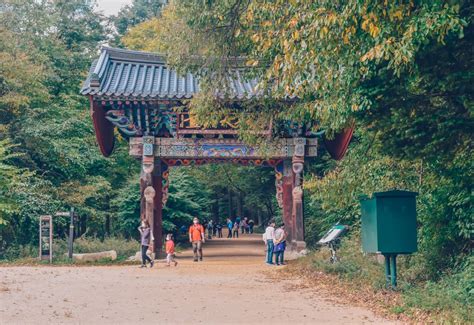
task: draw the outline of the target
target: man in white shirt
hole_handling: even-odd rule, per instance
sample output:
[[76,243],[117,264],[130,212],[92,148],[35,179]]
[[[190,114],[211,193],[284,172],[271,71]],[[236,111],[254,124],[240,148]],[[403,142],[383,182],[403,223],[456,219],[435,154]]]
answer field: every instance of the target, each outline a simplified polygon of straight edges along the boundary
[[269,265],[273,265],[273,252],[275,236],[275,221],[271,220],[263,235],[263,240],[267,246],[266,263]]

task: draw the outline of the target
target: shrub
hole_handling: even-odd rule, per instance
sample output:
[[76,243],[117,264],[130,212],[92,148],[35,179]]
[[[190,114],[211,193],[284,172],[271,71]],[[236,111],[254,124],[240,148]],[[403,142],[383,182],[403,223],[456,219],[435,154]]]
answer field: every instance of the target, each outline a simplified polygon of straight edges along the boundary
[[118,260],[123,260],[135,254],[140,248],[140,243],[135,240],[128,240],[118,237],[110,237],[103,240],[103,241],[97,238],[80,238],[74,241],[74,253],[88,253],[104,251],[115,250],[117,253]]
[[404,291],[404,300],[407,307],[416,307],[434,314],[438,314],[438,317],[450,323],[463,324],[474,323],[474,266],[474,256],[467,257],[466,263],[453,272],[444,274],[438,282],[429,281]]
[[[135,240],[129,240],[118,237],[109,237],[102,240],[98,238],[87,237],[85,238],[79,238],[74,241],[74,253],[88,253],[112,250],[117,251],[117,260],[122,261],[135,254],[140,248],[140,243]],[[29,263],[34,262],[38,255],[38,246],[34,245],[17,245],[8,247],[3,256],[3,262],[16,262],[20,263],[25,262]],[[54,261],[60,263],[69,262],[66,254],[68,253],[68,243],[66,239],[55,239],[53,243],[53,251]]]

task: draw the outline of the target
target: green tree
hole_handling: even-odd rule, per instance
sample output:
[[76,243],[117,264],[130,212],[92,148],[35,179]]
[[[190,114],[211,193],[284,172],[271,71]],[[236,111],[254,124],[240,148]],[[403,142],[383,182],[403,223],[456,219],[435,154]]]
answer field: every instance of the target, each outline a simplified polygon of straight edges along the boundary
[[[359,131],[347,158],[338,163],[329,162],[324,158],[310,167],[316,178],[309,176],[307,186],[311,194],[307,219],[319,232],[338,220],[357,225],[359,216],[358,195],[395,187],[419,190],[420,252],[423,266],[420,275],[434,278],[469,253],[472,230],[472,192],[473,68],[472,55],[473,33],[472,21],[473,5],[467,1],[448,1],[388,2],[370,0],[360,1],[274,1],[261,0],[191,1],[175,0],[166,7],[160,18],[137,26],[123,39],[127,45],[147,44],[145,49],[165,53],[169,63],[182,71],[189,70],[203,76],[203,92],[191,101],[191,110],[209,121],[219,114],[230,114],[215,103],[212,93],[221,81],[218,77],[238,62],[231,58],[238,56],[244,57],[250,75],[260,77],[260,87],[272,90],[268,105],[246,105],[243,112],[264,115],[268,108],[276,118],[315,122],[329,134],[355,121]],[[276,105],[288,94],[299,98],[294,105]]]
[[114,40],[115,44],[120,46],[121,42],[120,38],[124,35],[133,27],[148,20],[159,16],[161,12],[162,8],[166,2],[166,0],[133,0],[131,4],[123,7],[116,16],[111,17],[111,22],[115,28],[116,34]]
[[[79,95],[80,86],[96,52],[99,42],[106,39],[107,31],[104,27],[104,17],[94,12],[94,2],[83,0],[65,1],[61,0],[49,1],[20,0],[3,2],[1,13],[2,44],[0,50],[2,61],[0,116],[0,141],[16,144],[11,149],[13,156],[8,159],[9,163],[33,175],[24,181],[14,181],[12,195],[16,196],[17,208],[11,215],[9,226],[3,233],[9,244],[24,244],[37,242],[37,217],[42,214],[50,214],[73,205],[81,216],[81,231],[93,235],[103,236],[111,197],[115,196],[114,189],[126,181],[132,161],[125,150],[119,149],[113,159],[108,160],[100,156],[96,148],[93,129],[88,112],[88,100]],[[67,232],[67,221],[58,218],[55,225],[58,235],[63,237]]]

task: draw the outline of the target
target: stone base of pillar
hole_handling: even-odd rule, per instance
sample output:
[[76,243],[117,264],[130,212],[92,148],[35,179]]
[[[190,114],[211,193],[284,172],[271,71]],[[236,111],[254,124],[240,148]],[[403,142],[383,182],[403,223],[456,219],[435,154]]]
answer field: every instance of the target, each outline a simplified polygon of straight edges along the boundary
[[300,251],[306,250],[306,242],[304,241],[300,241],[292,240],[290,244],[290,249],[297,252],[302,252]]
[[304,250],[306,250],[306,242],[304,241],[295,241],[295,247],[296,251],[300,252]]
[[305,256],[308,254],[308,250],[306,248],[306,243],[303,241],[292,241],[288,246],[286,251],[285,252],[285,259],[288,260],[294,260],[301,257]]

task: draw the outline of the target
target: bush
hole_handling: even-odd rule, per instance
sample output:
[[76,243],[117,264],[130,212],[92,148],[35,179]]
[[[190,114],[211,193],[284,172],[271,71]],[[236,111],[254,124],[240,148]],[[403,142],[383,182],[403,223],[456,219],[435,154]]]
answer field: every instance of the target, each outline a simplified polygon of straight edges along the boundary
[[[88,253],[112,250],[117,251],[117,261],[122,261],[133,255],[140,250],[140,243],[135,240],[129,240],[118,237],[109,237],[103,240],[96,238],[89,238],[79,238],[74,241],[74,253]],[[16,246],[10,246],[5,252],[3,259],[4,262],[34,262],[38,255],[38,247],[34,245],[18,245]],[[68,252],[68,242],[64,239],[55,239],[53,243],[53,253],[54,261],[60,263],[69,262],[69,261],[66,255]]]
[[336,275],[343,280],[350,281],[361,285],[372,286],[375,288],[382,288],[385,283],[383,265],[377,262],[376,258],[373,256],[367,256],[362,253],[361,248],[360,241],[354,236],[343,239],[341,247],[337,252],[340,262],[333,264],[329,263],[330,251],[325,247],[315,252],[313,263],[314,267],[327,273]]
[[12,245],[14,246],[9,246],[4,252],[2,259],[8,261],[12,261],[18,259],[30,258],[34,257],[38,257],[39,253],[39,249],[38,246],[28,245]]
[[443,319],[447,322],[461,324],[474,323],[474,311],[473,307],[474,299],[474,256],[467,257],[467,262],[454,272],[450,274],[448,273],[444,274],[438,282],[429,281],[424,284],[410,288],[404,291],[404,300],[407,307],[415,307],[436,314],[441,314]]
[[103,251],[114,250],[117,252],[117,260],[123,260],[133,255],[140,250],[140,243],[135,240],[128,240],[118,237],[110,237],[103,240],[103,241],[97,238],[80,238],[74,241],[74,253],[90,253]]
[[[457,324],[474,323],[473,313],[474,291],[474,256],[465,257],[465,263],[457,268],[448,272],[443,273],[439,281],[422,281],[412,277],[418,272],[420,267],[419,254],[411,255],[398,257],[398,291],[402,300],[390,302],[389,310],[393,313],[414,314],[414,310],[423,310],[435,323],[450,323]],[[328,249],[321,248],[308,257],[313,269],[337,276],[351,289],[363,292],[362,288],[372,288],[374,293],[385,289],[384,264],[378,262],[375,256],[362,254],[358,233],[344,239],[338,254],[341,261],[333,265],[329,261],[330,253]]]

